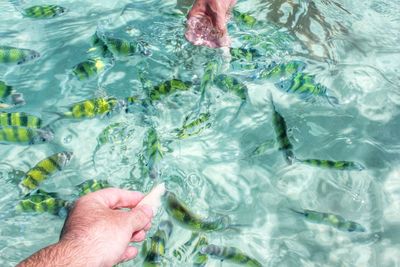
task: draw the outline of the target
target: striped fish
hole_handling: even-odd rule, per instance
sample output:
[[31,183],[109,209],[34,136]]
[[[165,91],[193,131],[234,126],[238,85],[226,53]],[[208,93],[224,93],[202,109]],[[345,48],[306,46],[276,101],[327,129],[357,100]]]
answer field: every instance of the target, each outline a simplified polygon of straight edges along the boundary
[[263,79],[268,79],[274,81],[278,81],[282,79],[287,79],[300,72],[304,70],[306,66],[306,63],[299,61],[294,60],[286,63],[277,64],[276,62],[272,62],[266,67],[260,70],[260,71],[256,76],[256,78]]
[[146,247],[147,253],[144,260],[143,267],[158,267],[163,266],[163,259],[165,256],[165,249],[166,243],[170,236],[172,232],[172,226],[171,222],[167,221],[162,221],[159,226],[156,232],[150,239],[149,246]]
[[300,159],[296,159],[296,161],[313,166],[318,167],[330,169],[341,170],[356,170],[360,171],[364,169],[364,167],[360,164],[356,162],[348,161],[334,161],[330,160],[312,159],[306,159],[302,160]]
[[98,191],[99,190],[106,188],[111,187],[111,186],[107,181],[103,180],[90,179],[90,180],[85,181],[77,186],[79,192],[79,196],[83,196],[89,193]]
[[14,105],[21,105],[25,104],[25,101],[22,93],[19,93],[14,90],[12,86],[7,85],[5,82],[1,81],[0,82],[0,102],[1,102],[5,101],[7,97],[11,96],[11,99],[12,105],[7,104],[3,103],[0,103],[1,108],[8,108],[13,106]]
[[143,143],[144,151],[144,156],[146,163],[147,169],[151,178],[156,178],[158,172],[157,165],[163,158],[164,154],[164,149],[162,145],[161,144],[160,140],[156,131],[154,128],[150,128],[146,135],[145,139]]
[[24,9],[23,12],[24,16],[31,18],[38,19],[46,19],[53,18],[62,14],[66,12],[66,8],[62,7],[63,6],[51,5],[37,5]]
[[87,52],[97,57],[112,57],[112,53],[108,50],[107,46],[104,41],[100,38],[97,32],[92,36],[91,41],[91,46],[92,46]]
[[277,139],[279,150],[283,151],[284,153],[285,158],[288,164],[292,164],[294,159],[293,150],[292,152],[293,147],[291,143],[287,134],[287,126],[285,121],[283,117],[280,113],[276,111],[274,104],[272,103],[273,110],[273,114],[272,116],[273,120],[273,124]]
[[39,144],[51,141],[54,137],[52,132],[48,130],[44,130],[40,129],[24,127],[12,126],[0,126],[0,144],[8,144],[12,143],[21,144]]
[[207,123],[212,115],[208,111],[207,113],[203,113],[199,114],[198,118],[189,122],[188,122],[190,115],[187,116],[184,121],[183,125],[179,130],[177,134],[178,139],[183,139],[196,135],[200,133],[205,129],[210,127],[212,123]]
[[44,159],[39,162],[31,169],[27,172],[25,178],[21,181],[20,186],[21,189],[24,195],[35,189],[39,186],[39,184],[57,172],[62,170],[70,161],[73,154],[72,152],[59,152],[48,157]]
[[29,61],[37,58],[40,57],[40,54],[34,50],[26,49],[19,48],[7,46],[0,46],[0,63],[11,63],[22,64]]
[[238,60],[248,62],[250,62],[257,58],[258,58],[261,56],[259,52],[255,49],[251,48],[247,48],[242,47],[238,48],[230,48],[230,53],[232,58],[231,61],[235,61]]
[[1,81],[0,82],[0,100],[7,98],[9,96],[10,96],[13,91],[13,90],[12,86],[7,85],[5,82]]
[[154,87],[150,89],[149,96],[151,100],[151,101],[155,101],[160,100],[163,96],[167,96],[172,94],[178,91],[185,91],[189,90],[192,85],[192,83],[187,81],[185,82],[177,79],[173,79],[171,80],[165,81]]
[[79,63],[72,68],[72,72],[75,77],[79,80],[86,80],[95,77],[108,69],[113,66],[113,62],[109,60],[105,60],[100,58],[92,58],[85,61]]
[[303,216],[309,221],[313,223],[323,224],[331,226],[342,231],[353,232],[365,232],[366,230],[363,226],[358,223],[344,219],[343,217],[339,215],[321,212],[310,210],[299,211],[295,210],[292,209],[292,211]]
[[216,85],[218,87],[224,91],[227,92],[231,92],[237,96],[243,101],[246,101],[247,97],[247,92],[248,90],[245,84],[241,82],[237,79],[231,76],[226,75],[224,74],[220,74],[215,78],[214,82]]
[[152,53],[146,48],[146,44],[142,42],[133,41],[129,41],[125,39],[108,36],[104,35],[100,35],[99,38],[103,40],[103,41],[106,45],[108,50],[109,51],[116,57],[127,57],[135,55],[140,53],[145,55],[149,55]]
[[16,126],[32,128],[40,128],[42,124],[42,120],[39,118],[33,115],[28,114],[23,112],[16,112],[10,113],[4,112],[0,112],[0,126]]
[[119,107],[121,103],[117,99],[112,97],[108,98],[104,98],[99,98],[90,99],[78,102],[74,104],[70,107],[68,112],[63,113],[62,115],[67,118],[77,119],[86,118],[93,118],[100,115],[108,115]]
[[237,9],[233,9],[232,12],[235,20],[239,25],[244,26],[249,28],[253,28],[257,23],[257,20],[252,16],[247,13],[243,13],[238,11]]
[[195,245],[193,252],[194,253],[195,253],[193,257],[193,266],[196,267],[202,267],[206,266],[209,256],[206,254],[201,253],[201,248],[208,245],[208,241],[206,237],[203,235],[201,235],[198,240],[198,241]]
[[203,254],[205,254],[224,261],[233,263],[241,265],[248,267],[262,267],[263,265],[255,259],[252,258],[244,253],[240,250],[236,248],[232,247],[222,247],[211,244],[201,248],[200,251]]
[[338,99],[332,96],[328,96],[327,92],[327,88],[319,83],[315,82],[315,77],[312,75],[306,74],[302,72],[294,74],[292,78],[281,81],[275,84],[277,88],[289,93],[296,93],[300,95],[303,99],[307,100],[314,96],[321,96],[326,98],[330,104],[338,104]]
[[47,212],[55,215],[60,214],[60,211],[69,207],[70,203],[64,200],[59,198],[56,194],[46,192],[42,190],[37,190],[35,193],[25,196],[19,203],[16,208],[18,212],[31,212],[42,213]]
[[193,213],[177,198],[175,194],[171,192],[167,192],[165,195],[165,204],[167,213],[176,221],[183,227],[196,232],[206,232],[224,230],[231,227],[230,218],[227,216],[222,216],[218,217],[213,220],[206,219],[199,216]]

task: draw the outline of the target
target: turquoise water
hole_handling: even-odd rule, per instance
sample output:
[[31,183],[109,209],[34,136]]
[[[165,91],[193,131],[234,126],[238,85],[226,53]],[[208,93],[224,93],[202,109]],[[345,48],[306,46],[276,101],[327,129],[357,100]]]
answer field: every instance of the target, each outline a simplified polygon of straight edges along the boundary
[[[23,94],[27,104],[10,109],[39,115],[54,132],[54,139],[51,143],[29,146],[1,145],[0,180],[0,266],[12,266],[39,249],[57,240],[65,217],[48,214],[19,213],[14,209],[21,197],[18,187],[21,175],[47,156],[65,150],[74,152],[73,159],[62,172],[57,173],[41,185],[43,190],[59,193],[64,199],[73,200],[77,195],[76,185],[88,179],[106,179],[114,186],[148,192],[155,180],[141,176],[140,159],[145,135],[151,125],[156,129],[165,149],[164,156],[159,163],[160,174],[156,181],[163,181],[194,211],[205,216],[219,214],[229,215],[235,224],[242,224],[240,232],[230,231],[206,234],[210,243],[238,248],[267,266],[400,266],[399,205],[400,201],[399,136],[400,36],[399,4],[396,0],[358,2],[354,1],[272,1],[239,1],[236,9],[252,14],[263,26],[248,29],[232,21],[229,26],[234,48],[244,44],[244,36],[259,37],[249,47],[257,48],[263,56],[256,60],[258,64],[298,60],[307,64],[307,73],[314,74],[316,81],[326,86],[330,95],[338,98],[338,105],[331,105],[323,98],[307,101],[278,89],[271,80],[256,80],[246,64],[230,64],[226,52],[193,46],[184,40],[185,22],[185,5],[177,6],[176,1],[85,1],[56,1],[69,10],[62,16],[47,20],[35,20],[23,17],[13,3],[0,1],[0,44],[32,49],[41,53],[40,58],[22,65],[0,65],[0,78]],[[194,82],[194,89],[169,96],[151,107],[135,106],[127,113],[122,111],[94,119],[58,120],[55,112],[60,112],[73,103],[94,97],[113,96],[121,99],[128,96],[146,96],[141,78],[154,84],[173,78]],[[70,74],[73,67],[88,57],[90,39],[98,27],[112,36],[147,41],[152,54],[116,59],[112,68],[96,78],[80,82]],[[270,93],[278,112],[285,118],[294,152],[297,157],[355,161],[366,167],[361,171],[340,171],[317,168],[296,162],[289,166],[276,146],[273,126]],[[199,106],[200,87],[205,67],[211,59],[218,61],[221,72],[235,75],[248,86],[248,100],[238,113],[240,99],[211,85]],[[315,210],[337,214],[363,225],[367,230],[362,233],[340,231],[327,225],[311,223],[292,212],[290,208]],[[181,127],[185,117],[210,110],[209,127],[192,137],[179,141],[174,130]],[[192,262],[174,258],[172,251],[189,239],[191,232],[174,223],[173,234],[167,244],[166,266],[191,266]],[[114,123],[121,123],[121,128],[114,132],[106,144],[99,145],[97,138],[105,128]],[[264,154],[255,156],[250,153],[265,141],[268,145]],[[144,259],[139,257],[125,266],[140,266]],[[162,210],[154,222],[154,226],[168,215]],[[218,260],[209,260],[207,266],[221,266]],[[47,3],[43,1],[29,1],[30,5]],[[232,266],[225,261],[222,266]]]

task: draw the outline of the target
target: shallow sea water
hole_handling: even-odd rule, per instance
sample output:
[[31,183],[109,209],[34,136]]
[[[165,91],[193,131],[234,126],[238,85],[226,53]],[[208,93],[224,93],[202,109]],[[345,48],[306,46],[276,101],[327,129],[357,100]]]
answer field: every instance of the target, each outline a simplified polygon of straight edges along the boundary
[[[198,88],[209,59],[216,59],[224,71],[242,78],[249,90],[249,100],[237,115],[240,100],[212,86],[206,92],[211,126],[195,136],[182,140],[177,140],[174,130],[180,127],[185,117],[204,108],[204,102],[198,107],[199,92],[194,90],[170,96],[157,103],[150,113],[139,108],[129,113],[117,112],[105,117],[75,121],[63,120],[50,124],[56,136],[51,143],[31,146],[0,145],[0,266],[12,266],[39,249],[57,241],[65,217],[46,214],[19,213],[14,210],[20,198],[17,171],[25,171],[47,156],[62,150],[74,151],[73,161],[64,169],[40,186],[47,191],[55,192],[72,201],[77,195],[75,186],[88,179],[107,179],[113,186],[147,192],[155,182],[162,181],[197,213],[205,215],[222,214],[229,215],[234,223],[244,225],[239,232],[226,231],[206,234],[210,243],[237,247],[267,266],[400,266],[400,169],[399,164],[400,90],[400,3],[395,0],[350,1],[346,0],[304,1],[271,0],[267,1],[238,1],[237,9],[251,14],[265,25],[258,29],[242,29],[232,21],[228,24],[234,47],[239,47],[245,35],[262,38],[255,46],[262,51],[261,62],[299,60],[307,63],[307,72],[313,74],[340,102],[335,107],[325,101],[307,102],[277,89],[272,81],[251,79],[247,69],[232,67],[222,51],[193,46],[184,39],[185,23],[185,7],[172,1],[55,1],[68,9],[66,14],[50,20],[33,20],[22,16],[11,2],[2,0],[0,4],[0,44],[33,49],[41,53],[40,59],[18,66],[0,65],[0,80],[5,80],[23,93],[27,104],[14,110],[40,115],[46,124],[54,121],[56,112],[72,103],[99,96],[122,97],[145,94],[140,76],[155,84],[173,78],[193,81]],[[116,59],[114,66],[98,78],[82,82],[71,77],[71,68],[87,57],[86,51],[90,48],[90,39],[98,26],[114,36],[142,40],[148,43],[152,54],[148,56],[139,55],[124,59]],[[321,169],[297,163],[289,166],[278,149],[272,145],[263,155],[250,156],[251,152],[263,142],[275,139],[271,116],[270,93],[277,109],[286,120],[295,154],[302,158],[315,158],[358,161],[366,168],[362,171],[340,171]],[[167,151],[160,165],[160,176],[155,180],[141,177],[138,160],[149,124],[155,127]],[[367,232],[355,233],[340,231],[326,225],[309,223],[289,209],[302,208],[339,214],[366,227]],[[178,261],[171,252],[188,239],[191,233],[175,223],[173,233],[167,244],[166,266],[193,266],[190,261]],[[117,131],[112,141],[99,147],[96,138],[104,128],[114,123],[122,123],[122,133]],[[206,266],[234,266],[229,263],[210,260]],[[159,221],[169,216],[162,210],[155,219],[153,230]],[[141,266],[144,258],[139,258],[122,266]],[[29,5],[48,3],[44,1],[29,1]]]

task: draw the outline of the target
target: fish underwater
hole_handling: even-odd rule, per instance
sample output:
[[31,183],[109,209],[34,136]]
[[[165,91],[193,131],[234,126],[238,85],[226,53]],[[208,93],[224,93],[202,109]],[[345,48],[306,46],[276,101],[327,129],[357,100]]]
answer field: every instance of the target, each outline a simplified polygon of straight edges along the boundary
[[171,222],[167,221],[162,221],[159,225],[157,230],[153,236],[151,237],[149,242],[147,243],[145,248],[146,254],[143,265],[145,267],[156,267],[163,266],[163,259],[165,256],[166,248],[166,243],[171,235],[172,231],[172,226]]
[[40,128],[42,124],[42,120],[38,117],[22,112],[14,112],[10,113],[4,112],[0,112],[0,126],[16,126],[32,128]]
[[0,63],[11,63],[22,64],[30,61],[40,57],[40,54],[34,50],[19,48],[8,46],[0,46]]
[[22,10],[23,15],[30,18],[39,19],[47,19],[56,17],[66,12],[66,8],[62,7],[63,6],[51,5],[35,5],[37,6],[32,6],[28,8]]
[[206,113],[200,113],[198,117],[198,118],[189,122],[189,119],[190,115],[186,116],[182,126],[178,131],[176,136],[180,139],[185,139],[195,135],[199,134],[205,129],[211,127],[211,123],[207,123],[212,115],[208,112]]
[[149,97],[151,101],[157,101],[163,98],[163,97],[171,95],[176,92],[181,91],[186,91],[190,89],[192,85],[192,82],[186,81],[182,81],[178,79],[173,79],[171,80],[165,81],[151,88],[149,93]]
[[254,78],[259,79],[269,79],[269,80],[277,82],[283,79],[285,80],[290,78],[297,73],[298,73],[304,70],[306,66],[306,63],[299,61],[294,60],[286,63],[282,63],[278,64],[275,61],[271,62],[268,66],[261,68]]
[[31,194],[26,196],[20,201],[16,207],[16,210],[20,212],[28,212],[43,213],[45,212],[56,215],[61,215],[61,211],[68,208],[72,204],[65,200],[61,199],[54,193],[48,193],[42,190],[38,190]]
[[234,227],[231,223],[230,217],[226,216],[220,216],[216,218],[210,219],[201,217],[191,212],[182,202],[178,200],[175,194],[171,192],[167,192],[164,196],[165,202],[165,207],[168,214],[183,227],[196,232],[204,232],[219,231]]
[[240,250],[236,248],[232,247],[222,247],[211,244],[201,248],[200,251],[203,254],[205,254],[221,260],[222,261],[230,262],[234,263],[248,267],[262,267],[263,265],[255,259],[252,258],[244,253]]
[[18,144],[25,145],[40,144],[50,142],[54,137],[53,133],[49,130],[40,129],[24,127],[14,126],[0,126],[0,144]]
[[233,9],[232,12],[234,20],[241,26],[244,26],[248,28],[252,28],[256,26],[258,23],[258,21],[252,16],[248,13],[243,13],[237,10],[238,9]]
[[25,100],[23,98],[23,94],[15,91],[12,86],[8,85],[3,81],[0,81],[0,104],[1,108],[6,108],[11,107],[13,106],[6,104],[1,103],[7,100],[6,99],[10,96],[11,96],[11,99],[12,105],[21,105],[25,104]]
[[61,170],[69,163],[73,155],[73,152],[60,152],[52,155],[44,159],[39,162],[32,168],[28,171],[23,179],[19,185],[21,189],[23,194],[26,194],[35,189],[40,185],[40,183],[47,179],[52,175]]
[[285,159],[288,164],[292,164],[294,160],[293,147],[289,139],[287,132],[287,127],[286,122],[282,115],[278,112],[277,112],[273,103],[271,99],[271,103],[273,111],[273,116],[272,114],[273,122],[273,126],[276,134],[279,150],[283,151]]
[[87,180],[80,184],[76,186],[79,192],[79,196],[83,196],[89,193],[95,192],[102,189],[110,187],[112,187],[112,186],[108,181],[104,180],[103,180],[89,179],[91,180]]
[[342,231],[353,232],[365,232],[366,230],[363,226],[358,223],[344,219],[342,216],[334,214],[321,212],[311,210],[297,211],[299,210],[290,209],[294,212],[303,216],[309,221],[313,223],[322,224],[328,225],[333,227]]
[[223,74],[220,74],[215,78],[214,83],[217,87],[226,92],[230,92],[239,97],[242,101],[246,101],[247,99],[248,90],[246,85],[234,77]]
[[251,62],[256,59],[260,57],[261,55],[258,51],[258,50],[251,48],[247,48],[241,47],[239,48],[230,48],[231,60],[232,61],[236,61],[236,60],[248,62]]
[[202,267],[206,266],[209,256],[206,254],[201,253],[201,248],[208,245],[208,241],[206,237],[203,235],[201,235],[198,240],[194,247],[193,253],[195,253],[193,256],[193,266],[196,267]]
[[318,96],[323,97],[332,105],[337,105],[339,101],[336,97],[330,96],[327,93],[327,88],[319,83],[315,82],[315,76],[313,75],[306,74],[302,72],[295,73],[290,79],[283,80],[275,84],[275,86],[285,92],[299,94],[302,99],[306,100],[310,100],[314,97]]
[[338,170],[356,170],[360,171],[364,169],[364,167],[360,164],[356,162],[348,161],[334,161],[330,160],[312,159],[297,159],[296,157],[296,161],[302,163],[317,167]]
[[100,38],[107,47],[107,50],[112,53],[114,57],[122,58],[123,57],[128,57],[140,54],[147,55],[145,56],[151,55],[151,51],[147,48],[147,44],[141,41],[130,41],[122,38],[118,38],[97,32],[98,38]]
[[103,73],[107,70],[111,68],[114,64],[113,60],[108,59],[96,58],[91,58],[79,63],[72,68],[72,73],[77,79],[81,81],[93,78]]
[[97,116],[106,115],[110,115],[114,111],[122,106],[121,102],[115,98],[111,97],[107,98],[102,97],[98,98],[94,98],[78,102],[74,104],[70,107],[68,112],[60,113],[61,117],[65,118],[76,119],[89,118],[93,118]]
[[144,152],[143,150],[143,155],[146,167],[151,178],[156,178],[158,175],[158,166],[159,162],[163,159],[164,155],[164,150],[163,146],[162,146],[157,132],[154,128],[150,128],[147,133],[143,142]]

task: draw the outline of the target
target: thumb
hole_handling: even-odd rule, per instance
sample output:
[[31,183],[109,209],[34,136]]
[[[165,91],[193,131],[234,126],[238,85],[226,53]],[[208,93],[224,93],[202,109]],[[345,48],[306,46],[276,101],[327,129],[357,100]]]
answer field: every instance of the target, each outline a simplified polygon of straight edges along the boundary
[[132,233],[139,231],[145,228],[147,226],[146,225],[150,224],[153,216],[153,213],[151,207],[146,205],[142,205],[133,209],[129,212],[129,214],[131,229]]
[[138,253],[138,249],[136,247],[128,246],[127,248],[121,257],[120,262],[123,262],[128,261],[136,257]]

